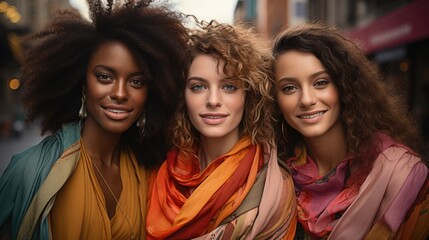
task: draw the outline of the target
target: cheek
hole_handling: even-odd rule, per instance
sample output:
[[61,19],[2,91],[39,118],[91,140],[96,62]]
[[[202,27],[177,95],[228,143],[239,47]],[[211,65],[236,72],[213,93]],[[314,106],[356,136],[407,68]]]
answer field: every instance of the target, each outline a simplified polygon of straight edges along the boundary
[[131,97],[133,101],[136,106],[140,106],[143,109],[146,103],[148,95],[148,91],[146,87],[145,89],[142,89],[138,90],[132,89],[130,93],[130,99]]
[[338,92],[336,88],[331,88],[330,91],[325,92],[323,99],[326,99],[327,103],[328,104],[333,107],[339,107],[340,105],[340,101]]
[[294,99],[290,97],[288,97],[282,94],[279,94],[277,98],[278,105],[284,116],[288,116],[289,115],[293,112],[295,108]]
[[95,80],[89,78],[86,84],[86,93],[87,97],[94,97],[100,95],[100,94],[102,91],[102,86],[98,86],[98,85]]
[[138,97],[139,104],[144,105],[145,105],[146,102],[148,97],[148,89],[144,89],[144,90],[139,92]]
[[340,100],[338,95],[334,94],[332,94],[330,99],[331,105],[336,115],[335,117],[338,119],[340,118],[341,112],[341,105]]
[[87,81],[87,86],[85,90],[87,104],[93,104],[97,102],[102,99],[103,99],[103,97],[109,94],[109,89],[105,86],[98,84],[97,84],[92,81],[88,82]]
[[238,94],[234,96],[233,96],[228,100],[229,104],[231,107],[231,109],[233,109],[238,112],[240,112],[244,111],[245,97],[245,95],[243,94]]
[[194,96],[196,95],[190,95],[192,94],[185,93],[185,101],[186,107],[188,111],[188,113],[192,114],[193,113],[195,108],[196,108],[195,105],[197,105],[199,100]]

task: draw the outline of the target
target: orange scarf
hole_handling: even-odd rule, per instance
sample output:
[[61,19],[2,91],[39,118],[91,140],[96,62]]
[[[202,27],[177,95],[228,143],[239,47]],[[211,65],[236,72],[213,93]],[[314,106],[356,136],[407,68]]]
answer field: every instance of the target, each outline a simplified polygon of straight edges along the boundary
[[243,138],[228,153],[216,159],[203,171],[199,172],[199,160],[195,157],[176,151],[169,152],[166,160],[159,170],[151,195],[147,220],[147,239],[187,239],[200,236],[216,228],[223,220],[237,209],[255,182],[258,173],[263,164],[262,147],[252,145],[250,138]]

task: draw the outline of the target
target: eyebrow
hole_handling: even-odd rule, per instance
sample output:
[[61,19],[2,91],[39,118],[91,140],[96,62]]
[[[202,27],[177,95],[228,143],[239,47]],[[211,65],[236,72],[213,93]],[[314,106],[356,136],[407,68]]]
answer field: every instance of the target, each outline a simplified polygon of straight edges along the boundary
[[[102,68],[108,71],[112,72],[116,74],[117,72],[116,70],[108,66],[104,65],[97,65],[93,67],[93,69]],[[129,74],[129,78],[130,77],[141,75],[145,76],[144,72],[143,71],[139,71],[137,72],[133,72]]]
[[207,80],[203,78],[199,77],[190,77],[187,79],[187,83],[188,82],[192,80],[200,81],[203,82],[207,82]]
[[[187,83],[188,82],[192,80],[194,80],[202,82],[208,82],[208,80],[204,78],[200,77],[192,76],[194,77],[190,77],[187,79]],[[219,79],[220,82],[227,82],[236,81],[238,80],[233,80],[225,78]]]
[[[313,78],[314,78],[318,76],[327,73],[325,74],[329,73],[325,70],[321,70],[321,71],[316,72],[312,74],[308,77]],[[297,79],[293,77],[284,77],[278,80],[280,81],[277,82],[288,81],[292,81]]]

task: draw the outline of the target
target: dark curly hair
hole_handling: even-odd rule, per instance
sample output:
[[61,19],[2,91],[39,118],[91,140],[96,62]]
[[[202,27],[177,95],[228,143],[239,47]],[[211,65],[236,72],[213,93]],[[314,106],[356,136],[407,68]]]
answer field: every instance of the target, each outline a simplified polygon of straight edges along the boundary
[[129,48],[148,75],[149,83],[148,99],[145,105],[146,125],[146,133],[142,140],[137,128],[133,125],[123,136],[133,147],[137,154],[144,157],[146,166],[152,166],[164,160],[167,146],[165,141],[167,125],[174,113],[176,106],[177,98],[182,82],[180,77],[186,53],[187,30],[182,24],[182,15],[169,10],[166,5],[151,5],[149,0],[129,0],[122,4],[116,4],[111,0],[104,4],[102,0],[88,1],[91,20],[85,19],[75,11],[69,10],[62,11],[42,30],[26,37],[24,44],[26,49],[23,60],[23,73],[25,84],[25,91],[22,99],[28,111],[27,117],[29,121],[41,118],[42,134],[48,131],[54,132],[60,129],[63,124],[79,120],[78,113],[81,103],[82,87],[85,83],[85,76],[90,58],[97,47],[108,41],[120,41]]
[[[368,158],[363,157],[359,158],[376,140],[377,133],[381,132],[390,136],[423,156],[423,141],[404,102],[382,78],[376,63],[368,59],[364,52],[350,40],[346,39],[339,29],[327,26],[321,23],[310,23],[289,28],[280,33],[275,40],[273,47],[273,53],[275,58],[284,53],[291,50],[296,50],[313,54],[324,66],[333,80],[338,90],[341,107],[341,119],[346,135],[347,146],[349,155],[354,156],[356,160],[352,164],[357,167],[369,170],[372,166],[376,156]],[[276,128],[279,156],[283,159],[293,155],[293,147],[302,140],[302,136],[285,122],[279,108],[277,110],[277,124]],[[283,139],[282,129],[288,139],[288,143]],[[284,123],[284,129],[281,128]]]
[[[274,140],[273,119],[272,114],[275,102],[273,97],[274,89],[274,79],[271,67],[273,60],[267,41],[263,41],[261,37],[253,31],[250,27],[240,24],[233,26],[226,24],[222,24],[212,21],[208,23],[204,22],[197,22],[197,28],[191,31],[188,43],[188,56],[183,73],[183,82],[185,82],[187,77],[189,68],[195,57],[199,54],[207,54],[212,56],[216,59],[226,61],[223,70],[228,78],[237,80],[242,83],[245,89],[245,101],[243,117],[239,127],[241,136],[249,136],[254,144],[266,143],[270,144],[274,144]],[[170,134],[173,143],[181,150],[188,153],[193,154],[194,147],[199,145],[199,133],[192,125],[188,117],[183,88],[180,95],[179,105]]]

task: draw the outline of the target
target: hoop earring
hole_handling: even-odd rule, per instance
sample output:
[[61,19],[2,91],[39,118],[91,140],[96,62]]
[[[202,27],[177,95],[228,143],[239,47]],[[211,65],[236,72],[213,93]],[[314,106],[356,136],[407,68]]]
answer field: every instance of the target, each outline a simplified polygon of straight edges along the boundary
[[137,120],[136,125],[139,128],[141,136],[145,136],[146,132],[146,122],[145,111],[143,111],[139,119]]
[[81,107],[79,111],[78,116],[82,119],[83,119],[87,117],[86,100],[86,96],[83,86],[82,88],[82,92],[81,103]]
[[289,142],[287,138],[287,132],[285,135],[284,130],[284,124],[285,120],[283,119],[281,126],[281,130],[283,138],[287,144]]

